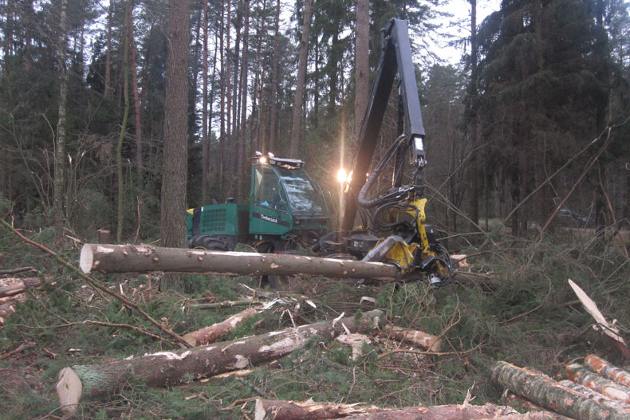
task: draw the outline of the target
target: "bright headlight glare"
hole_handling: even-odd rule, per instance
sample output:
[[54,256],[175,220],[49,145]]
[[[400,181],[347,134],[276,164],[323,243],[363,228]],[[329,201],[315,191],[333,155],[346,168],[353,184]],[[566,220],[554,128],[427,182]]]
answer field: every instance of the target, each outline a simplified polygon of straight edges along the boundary
[[267,159],[267,158],[263,156],[264,157],[260,157],[259,159],[259,163],[262,164],[266,164],[268,160]]
[[345,169],[344,168],[340,168],[337,173],[337,180],[338,182],[343,184],[344,183],[347,181],[347,174]]

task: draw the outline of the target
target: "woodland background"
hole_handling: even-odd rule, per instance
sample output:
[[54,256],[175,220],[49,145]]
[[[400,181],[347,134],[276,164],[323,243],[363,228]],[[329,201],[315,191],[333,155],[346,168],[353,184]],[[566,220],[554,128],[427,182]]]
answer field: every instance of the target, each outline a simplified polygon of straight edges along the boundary
[[[162,238],[164,244],[183,244],[184,209],[232,196],[246,201],[249,188],[249,159],[256,150],[303,158],[314,178],[321,183],[333,210],[338,207],[338,188],[333,184],[337,163],[352,161],[358,122],[362,120],[372,75],[380,52],[380,30],[392,17],[408,19],[414,41],[418,86],[424,108],[432,222],[451,232],[466,230],[490,218],[502,218],[519,237],[530,227],[544,225],[561,199],[569,199],[564,206],[584,214],[601,226],[627,220],[630,196],[626,118],[629,114],[628,77],[629,23],[626,3],[620,0],[502,1],[499,10],[478,23],[476,0],[470,0],[470,19],[460,23],[443,14],[443,3],[436,1],[360,1],[334,0],[287,3],[265,0],[165,2],[153,1],[4,0],[0,5],[0,195],[11,204],[16,225],[29,229],[56,227],[57,242],[64,228],[88,238],[100,227],[117,232],[117,240]],[[463,55],[458,65],[441,64],[433,52],[446,42],[459,48]],[[396,134],[394,110],[382,130],[383,145],[389,144]],[[443,37],[450,23],[467,29],[468,35],[461,39]],[[168,66],[169,50],[181,66]]]

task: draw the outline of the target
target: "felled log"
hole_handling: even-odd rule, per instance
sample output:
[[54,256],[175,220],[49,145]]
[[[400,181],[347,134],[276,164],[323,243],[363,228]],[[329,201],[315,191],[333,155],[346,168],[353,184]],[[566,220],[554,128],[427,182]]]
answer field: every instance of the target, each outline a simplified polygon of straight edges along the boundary
[[630,388],[630,372],[617,367],[605,360],[595,355],[588,355],[585,359],[585,363],[601,376],[611,380],[623,386]]
[[16,295],[24,292],[30,288],[37,287],[41,287],[41,279],[34,277],[27,278],[8,278],[0,279],[0,298],[2,298]]
[[622,402],[630,403],[630,390],[609,380],[599,376],[589,369],[587,369],[579,364],[575,363],[566,366],[565,370],[568,378],[576,383],[583,385],[598,392],[603,395]]
[[379,327],[383,313],[377,309],[363,314],[358,324],[353,316],[336,321],[325,321],[284,330],[210,345],[168,352],[168,351],[96,365],[77,365],[60,370],[57,386],[57,391],[62,409],[68,413],[72,413],[82,398],[93,398],[113,393],[127,384],[128,374],[152,387],[162,387],[176,385],[186,381],[189,376],[200,378],[240,369],[277,359],[303,346],[310,337],[317,336],[323,339],[330,339],[344,332],[346,328],[351,331],[370,330]]
[[630,360],[630,352],[624,339],[619,334],[619,329],[612,324],[610,324],[599,310],[596,304],[579,286],[569,279],[568,281],[578,298],[587,312],[593,317],[597,324],[594,328],[597,330],[602,330],[605,335],[610,338],[612,343],[622,356],[624,360]]
[[620,401],[612,399],[595,391],[595,390],[569,380],[559,381],[561,385],[583,394],[592,399],[606,406],[610,406],[616,409],[623,410],[630,413],[630,405]]
[[388,410],[371,413],[347,416],[342,418],[345,420],[472,420],[477,419],[510,420],[522,420],[526,419],[535,420],[547,420],[558,419],[551,413],[544,413],[538,414],[534,417],[520,414],[511,408],[492,404],[487,404],[482,406],[466,405],[448,405],[427,407],[421,406],[392,410]]
[[403,341],[425,350],[439,352],[441,349],[441,341],[439,337],[428,334],[421,331],[404,329],[396,326],[386,325],[383,330],[383,335],[398,341]]
[[223,321],[201,329],[187,334],[183,336],[184,340],[193,346],[199,346],[216,342],[231,331],[237,326],[244,322],[248,318],[260,313],[256,308],[250,308],[230,317]]
[[373,406],[365,407],[355,404],[348,405],[344,404],[323,403],[309,401],[305,402],[257,399],[255,407],[255,420],[263,420],[267,419],[282,420],[317,420],[334,419],[355,414],[368,413],[383,410]]
[[530,400],[541,407],[572,418],[578,420],[594,420],[598,419],[615,420],[630,420],[630,415],[624,411],[611,408],[589,398],[585,395],[561,385],[544,374],[524,368],[520,368],[503,361],[496,363],[491,372],[492,380],[502,386]]
[[297,273],[333,277],[390,279],[396,279],[400,271],[395,265],[376,262],[368,262],[283,254],[267,254],[209,251],[194,249],[172,248],[163,248],[146,245],[103,245],[87,244],[82,247],[80,258],[80,267],[86,273],[96,272],[107,273],[144,273],[155,272],[178,273],[213,273],[251,275],[263,274],[270,275],[289,275]]

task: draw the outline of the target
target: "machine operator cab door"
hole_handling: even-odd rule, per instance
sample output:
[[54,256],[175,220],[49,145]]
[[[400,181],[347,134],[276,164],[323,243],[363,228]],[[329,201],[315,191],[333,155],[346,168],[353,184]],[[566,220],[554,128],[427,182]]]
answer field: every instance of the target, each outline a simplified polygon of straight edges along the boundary
[[[296,229],[304,228],[304,219],[328,219],[328,211],[321,191],[308,176],[303,167],[303,161],[295,159],[285,159],[270,157],[267,163],[258,162],[253,165],[252,174],[250,229],[250,234],[267,234],[282,235]],[[324,221],[322,227],[326,227]],[[317,221],[318,225],[323,222]]]

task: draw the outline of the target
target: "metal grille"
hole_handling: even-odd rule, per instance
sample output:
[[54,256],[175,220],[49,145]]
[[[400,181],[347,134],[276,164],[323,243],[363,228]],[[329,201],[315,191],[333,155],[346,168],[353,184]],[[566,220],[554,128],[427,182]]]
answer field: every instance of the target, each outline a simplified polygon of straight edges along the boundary
[[213,209],[207,210],[202,213],[202,231],[221,231],[225,230],[226,226],[226,208],[221,208],[219,209]]

